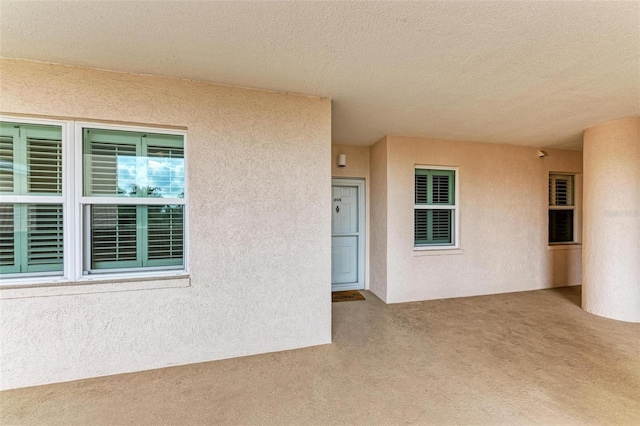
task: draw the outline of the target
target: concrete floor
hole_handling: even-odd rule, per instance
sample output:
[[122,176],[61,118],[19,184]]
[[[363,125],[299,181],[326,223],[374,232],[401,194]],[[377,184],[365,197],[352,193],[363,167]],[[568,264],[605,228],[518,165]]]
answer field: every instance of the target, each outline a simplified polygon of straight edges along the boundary
[[640,424],[640,324],[623,323],[590,315],[579,308],[580,287],[386,306],[367,291],[367,301],[333,303],[333,341],[332,345],[22,389],[0,393],[0,424],[277,424],[298,425],[321,424],[520,424],[531,423],[558,424]]

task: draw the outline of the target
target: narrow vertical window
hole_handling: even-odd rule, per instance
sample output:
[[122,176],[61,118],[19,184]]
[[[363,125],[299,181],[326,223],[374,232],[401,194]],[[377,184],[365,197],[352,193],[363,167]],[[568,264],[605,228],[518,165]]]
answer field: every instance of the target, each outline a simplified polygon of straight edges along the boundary
[[456,200],[455,196],[456,174],[455,170],[448,170],[424,168],[416,168],[414,186],[414,243],[415,247],[434,246],[455,246],[455,240]]
[[22,123],[0,122],[0,193],[2,200],[0,204],[0,275],[35,273],[61,275],[63,270],[63,260],[62,131],[62,126],[28,124]]
[[555,244],[564,243],[574,243],[574,213],[575,209],[574,198],[574,175],[551,174],[549,177],[549,226],[548,233],[549,243]]

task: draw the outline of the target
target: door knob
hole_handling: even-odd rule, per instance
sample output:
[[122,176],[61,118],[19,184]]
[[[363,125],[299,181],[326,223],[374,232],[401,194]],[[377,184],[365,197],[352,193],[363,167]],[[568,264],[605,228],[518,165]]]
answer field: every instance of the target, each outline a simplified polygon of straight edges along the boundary
[[339,206],[336,206],[336,213],[339,213],[340,209]]

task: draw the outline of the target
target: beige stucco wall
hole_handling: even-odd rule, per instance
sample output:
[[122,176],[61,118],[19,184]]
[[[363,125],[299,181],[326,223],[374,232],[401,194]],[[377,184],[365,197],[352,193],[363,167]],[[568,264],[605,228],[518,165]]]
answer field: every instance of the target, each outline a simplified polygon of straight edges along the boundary
[[387,138],[385,137],[371,147],[370,158],[371,191],[370,216],[370,264],[370,290],[385,302],[387,301],[387,228],[388,224],[387,209],[388,192],[387,171]]
[[[370,179],[370,147],[341,145],[333,144],[331,150],[331,170],[333,178],[348,178],[363,179],[365,182],[365,281],[365,288],[369,289],[370,265],[370,237],[370,188],[371,184]],[[337,156],[344,153],[347,157],[347,163],[346,167],[337,167]]]
[[331,338],[330,272],[330,201],[331,169],[327,166],[331,153],[330,100],[266,92],[180,80],[107,72],[23,61],[3,60],[0,65],[1,112],[164,126],[181,126],[188,129],[188,160],[191,286],[124,291],[123,285],[85,287],[56,296],[55,289],[44,297],[42,291],[0,291],[1,387],[10,388],[175,365],[329,343]]
[[[378,197],[372,194],[372,234],[372,241],[383,244],[386,235],[386,295],[382,284],[371,288],[389,303],[519,291],[580,284],[581,250],[579,245],[551,250],[548,245],[548,172],[582,173],[582,153],[578,151],[547,150],[547,157],[539,158],[534,148],[471,142],[459,142],[388,136],[386,140],[373,147],[371,173],[374,187],[387,171],[386,201],[382,191]],[[414,165],[450,166],[459,168],[460,250],[414,251],[413,242]],[[377,209],[387,213],[386,224],[376,224]],[[579,200],[581,190],[578,177],[577,193]],[[372,264],[375,251],[383,248],[372,247]],[[377,280],[372,269],[372,283]],[[383,157],[382,151],[386,151],[386,164]]]
[[625,321],[640,322],[640,117],[633,117],[600,124],[584,131],[584,211],[585,215],[583,264],[584,278],[582,298],[584,310],[598,315]]

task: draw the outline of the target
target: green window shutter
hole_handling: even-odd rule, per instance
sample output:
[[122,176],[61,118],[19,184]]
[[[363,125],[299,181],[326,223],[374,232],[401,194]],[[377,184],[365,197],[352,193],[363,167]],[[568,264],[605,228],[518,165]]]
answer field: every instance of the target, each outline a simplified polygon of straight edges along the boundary
[[23,272],[63,271],[63,228],[62,205],[46,204],[30,204],[22,206],[26,211],[26,222],[27,226],[26,239],[26,263],[23,267]]
[[102,131],[91,129],[84,129],[84,144],[85,159],[84,178],[85,196],[138,196],[138,189],[136,184],[138,169],[137,158],[140,148],[140,135],[122,135],[123,132]]
[[434,171],[431,176],[431,186],[432,190],[431,193],[432,197],[431,202],[433,204],[441,204],[450,205],[454,204],[453,183],[453,171]]
[[41,195],[48,194],[62,194],[62,146],[61,129],[50,126],[33,126],[21,126],[21,134],[24,130],[24,135],[21,135],[25,142],[26,148],[26,161],[28,173],[27,178],[27,192]]
[[[84,129],[84,194],[90,196],[112,196],[184,198],[184,142],[182,136],[150,133]],[[135,205],[90,205],[90,241],[89,254],[91,261],[88,269],[92,271],[133,268],[179,266],[184,265],[184,205],[146,205],[142,199]]]
[[432,205],[436,204],[441,205],[454,205],[454,198],[455,172],[450,170],[415,169],[415,204],[419,204]]
[[417,245],[440,244],[452,244],[452,210],[420,209],[414,210],[414,243]]
[[416,245],[427,244],[430,242],[429,233],[429,229],[428,224],[429,220],[428,216],[429,210],[416,209],[414,212],[414,241]]
[[184,206],[126,205],[92,205],[91,210],[91,270],[169,266],[180,266],[184,264]]
[[[2,122],[0,126],[0,192],[23,196],[36,195],[62,195],[62,128],[58,126]],[[59,272],[63,271],[63,239],[62,198],[60,204],[42,204],[28,203],[30,197],[25,197],[26,204],[3,204],[0,210],[0,273]]]
[[17,250],[19,241],[18,236],[18,228],[16,221],[15,206],[12,204],[0,204],[0,273],[15,273],[20,272],[20,265],[17,258],[18,256]]
[[44,195],[57,195],[62,193],[62,130],[59,126],[31,125],[19,123],[1,123],[0,128],[0,192],[21,195],[31,194]]
[[[455,206],[455,172],[451,170],[423,169],[415,169],[415,193],[414,200],[416,206]],[[414,213],[414,245],[424,245],[453,244],[453,209],[415,208]]]
[[118,206],[110,205],[91,205],[91,269],[111,269],[143,266],[138,246],[138,212],[139,206],[122,205]]
[[0,193],[14,193],[14,130],[17,135],[17,130],[12,127],[7,127],[5,130],[4,125],[0,134]]
[[[149,180],[156,194],[160,196],[175,198],[184,198],[184,149],[181,137],[179,146],[173,145],[174,140],[168,141],[160,141],[156,138],[151,138],[147,137],[147,151]],[[161,142],[168,145],[160,145]]]
[[46,272],[63,270],[63,228],[62,205],[56,204],[2,204],[0,208],[0,272],[7,273]]
[[415,178],[415,204],[428,204],[428,184],[429,186],[427,170],[416,169]]
[[182,265],[184,253],[184,231],[183,206],[148,206],[148,251],[148,266]]
[[452,210],[431,210],[432,218],[431,228],[432,232],[431,238],[434,243],[452,243]]

